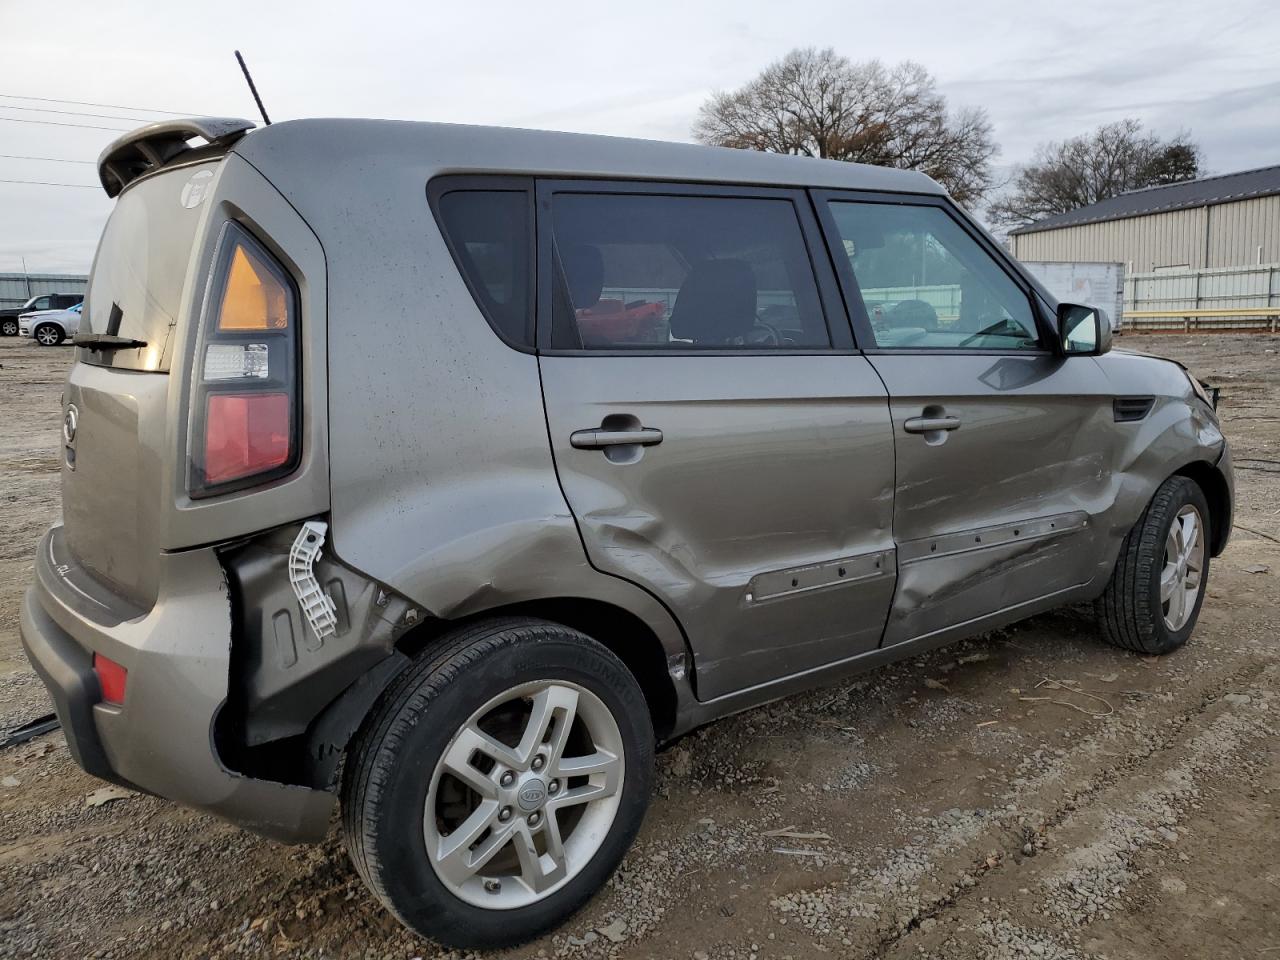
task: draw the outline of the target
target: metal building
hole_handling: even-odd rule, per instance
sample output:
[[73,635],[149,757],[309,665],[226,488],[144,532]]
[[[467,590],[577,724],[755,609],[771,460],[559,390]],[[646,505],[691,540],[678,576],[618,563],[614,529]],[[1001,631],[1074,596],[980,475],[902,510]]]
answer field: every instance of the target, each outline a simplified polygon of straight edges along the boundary
[[84,294],[87,284],[86,275],[0,273],[0,308],[20,307],[31,297],[51,293],[71,293]]
[[1012,230],[1010,237],[1011,252],[1022,261],[1110,261],[1124,263],[1129,274],[1247,267],[1280,262],[1280,165],[1163,186],[1137,190]]

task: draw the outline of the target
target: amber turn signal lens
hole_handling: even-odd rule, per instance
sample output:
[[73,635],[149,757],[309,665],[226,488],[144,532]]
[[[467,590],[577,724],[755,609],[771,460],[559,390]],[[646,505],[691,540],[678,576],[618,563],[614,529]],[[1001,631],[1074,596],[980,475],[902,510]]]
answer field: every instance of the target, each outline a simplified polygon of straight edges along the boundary
[[283,330],[287,328],[289,295],[284,285],[267,265],[252,251],[238,243],[233,254],[218,314],[217,327],[219,331],[244,331]]

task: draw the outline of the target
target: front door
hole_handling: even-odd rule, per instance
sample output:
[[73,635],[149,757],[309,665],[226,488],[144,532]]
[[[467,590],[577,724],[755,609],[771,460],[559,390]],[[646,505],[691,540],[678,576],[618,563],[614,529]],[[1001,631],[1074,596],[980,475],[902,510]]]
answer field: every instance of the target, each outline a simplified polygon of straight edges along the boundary
[[843,248],[840,266],[859,336],[890,394],[897,463],[894,527],[900,578],[884,644],[971,631],[997,619],[1012,619],[1046,605],[1094,576],[1100,535],[1094,521],[1114,496],[1104,440],[1112,426],[1111,387],[1093,358],[1056,356],[1038,327],[1031,291],[941,204],[859,202],[826,195],[823,217]]
[[593,567],[643,585],[672,610],[684,626],[693,649],[698,697],[707,700],[873,650],[879,644],[893,592],[895,569],[892,535],[893,449],[887,393],[868,360],[854,353],[830,273],[815,272],[816,227],[800,196],[791,192],[622,187],[568,183],[539,184],[541,369],[550,438],[561,482]]

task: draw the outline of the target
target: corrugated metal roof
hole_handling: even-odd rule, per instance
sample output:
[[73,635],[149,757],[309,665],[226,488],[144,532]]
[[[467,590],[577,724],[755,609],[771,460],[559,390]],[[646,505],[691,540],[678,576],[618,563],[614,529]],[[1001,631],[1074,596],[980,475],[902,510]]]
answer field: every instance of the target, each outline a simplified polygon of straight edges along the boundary
[[1026,234],[1067,227],[1232,202],[1259,197],[1280,194],[1280,165],[1276,165],[1168,185],[1138,189],[1074,210],[1054,215],[1013,230],[1010,234]]

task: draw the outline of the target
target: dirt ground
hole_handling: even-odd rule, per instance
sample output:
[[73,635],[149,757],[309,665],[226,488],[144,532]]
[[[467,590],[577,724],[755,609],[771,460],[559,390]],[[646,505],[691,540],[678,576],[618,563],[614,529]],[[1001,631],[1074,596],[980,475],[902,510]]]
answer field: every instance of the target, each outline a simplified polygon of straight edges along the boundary
[[[1227,553],[1215,562],[1200,625],[1191,644],[1168,658],[1143,658],[1102,646],[1084,611],[1064,611],[715,724],[684,739],[659,758],[658,793],[639,840],[611,884],[565,928],[506,957],[746,958],[1280,958],[1280,614],[1280,490],[1271,471],[1280,470],[1280,338],[1222,336],[1122,338],[1121,345],[1177,357],[1224,392],[1221,408],[1238,463],[1238,525]],[[404,932],[361,887],[333,831],[319,848],[285,848],[154,798],[133,796],[94,806],[87,801],[103,785],[80,773],[57,732],[0,754],[0,957],[451,957]],[[58,515],[58,392],[70,352],[4,338],[0,353],[0,729],[47,711],[49,703],[19,649],[17,608],[38,536]]]

